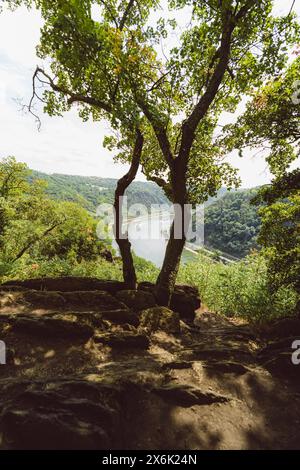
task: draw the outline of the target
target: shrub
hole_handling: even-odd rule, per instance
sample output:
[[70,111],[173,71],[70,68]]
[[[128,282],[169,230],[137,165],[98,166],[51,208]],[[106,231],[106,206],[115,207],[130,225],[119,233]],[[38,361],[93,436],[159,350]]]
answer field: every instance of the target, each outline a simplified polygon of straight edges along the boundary
[[[123,280],[121,260],[117,259],[111,263],[100,257],[95,260],[83,260],[79,262],[76,257],[69,256],[67,259],[56,256],[51,259],[45,258],[33,259],[28,255],[24,255],[21,259],[14,263],[0,263],[0,283],[10,279],[24,279],[44,277],[78,276],[95,277],[102,279]],[[138,280],[140,281],[144,280],[154,282],[158,274],[158,269],[152,263],[145,260],[134,255],[134,259]]]
[[216,263],[202,255],[194,262],[181,267],[178,280],[198,287],[203,302],[212,310],[228,316],[237,316],[242,317],[250,321],[259,321],[276,317],[288,315],[293,313],[296,301],[296,293],[292,289],[282,287],[272,294],[268,285],[268,274],[266,262],[263,256],[259,254],[251,254],[240,262],[227,265]]

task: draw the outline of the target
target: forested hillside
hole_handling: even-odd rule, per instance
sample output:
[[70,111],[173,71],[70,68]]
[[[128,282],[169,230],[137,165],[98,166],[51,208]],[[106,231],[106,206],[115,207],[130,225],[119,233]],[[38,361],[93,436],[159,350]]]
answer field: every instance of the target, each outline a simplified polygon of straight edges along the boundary
[[[96,176],[84,176],[60,174],[57,173],[49,174],[33,170],[29,178],[31,181],[35,179],[41,179],[47,182],[47,187],[46,192],[54,198],[62,200],[70,200],[87,204],[87,208],[91,210],[95,209],[97,205],[103,202],[113,202],[114,192],[117,183],[117,179],[111,178],[103,178]],[[127,190],[128,204],[140,203],[145,204],[148,208],[152,204],[164,204],[169,202],[161,188],[154,183],[150,182],[134,181]],[[212,204],[227,193],[226,188],[221,188],[215,197],[209,197],[205,205],[208,206]]]
[[[89,210],[94,212],[98,205],[102,203],[113,203],[114,196],[114,192],[118,179],[95,177],[91,177],[57,174],[48,174],[36,171],[33,171],[29,179],[41,179],[46,181],[48,185],[46,192],[55,199],[73,201],[78,202]],[[149,207],[153,204],[160,204],[169,203],[164,193],[156,184],[149,182],[142,182],[136,181],[131,184],[127,191],[128,201],[128,206],[134,204],[139,203]]]
[[251,200],[257,192],[257,189],[249,189],[232,192],[229,192],[208,207],[205,212],[205,241],[206,245],[238,257],[242,257],[246,255],[253,249],[258,248],[257,239],[260,227],[260,219],[258,213],[258,206],[251,204]]

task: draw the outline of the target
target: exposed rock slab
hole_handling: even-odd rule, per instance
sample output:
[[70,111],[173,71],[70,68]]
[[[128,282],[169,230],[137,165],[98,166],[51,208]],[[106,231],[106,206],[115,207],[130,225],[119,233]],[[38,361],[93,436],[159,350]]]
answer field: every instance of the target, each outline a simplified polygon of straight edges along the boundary
[[41,338],[53,337],[56,338],[79,339],[86,340],[93,336],[94,332],[93,328],[86,324],[82,324],[75,321],[70,321],[57,317],[44,315],[42,318],[25,315],[19,315],[10,318],[12,331],[18,333],[37,336]]
[[273,339],[277,338],[278,339],[287,337],[292,336],[300,336],[300,318],[294,317],[286,317],[288,318],[283,318],[276,321],[270,322],[264,325],[262,333],[265,337]]
[[114,309],[116,310],[112,310],[102,311],[101,314],[102,318],[112,323],[121,325],[126,323],[130,325],[137,326],[138,326],[139,322],[139,320],[138,316],[134,312],[130,310],[120,309]]
[[114,434],[119,424],[119,402],[120,396],[119,391],[112,387],[93,386],[86,381],[68,380],[50,381],[46,384],[20,382],[6,387],[9,399],[4,403],[0,419],[0,427],[5,448],[24,449],[104,449],[114,446]]
[[120,290],[126,289],[126,285],[124,282],[107,280],[101,280],[96,278],[78,277],[70,277],[48,278],[42,278],[23,280],[12,280],[4,283],[0,286],[0,290],[3,286],[6,288],[12,286],[15,288],[25,288],[37,290],[58,291],[66,292],[96,290],[105,291],[114,294]]
[[104,310],[127,309],[126,305],[119,301],[109,293],[104,291],[78,291],[74,292],[54,291],[37,291],[31,290],[24,292],[23,296],[24,300],[34,306],[42,308],[68,308],[72,307],[77,308],[82,308],[93,307],[99,310]]
[[[182,321],[183,316],[170,310],[155,306],[137,312],[131,306],[131,293],[124,304],[116,293],[101,290],[87,279],[85,286],[94,286],[91,290],[78,284],[78,290],[72,291],[68,279],[64,284],[46,283],[36,291],[24,286],[4,287],[0,296],[0,327],[1,337],[7,345],[7,364],[0,366],[0,449],[38,449],[43,448],[72,449],[266,449],[300,448],[300,401],[299,366],[291,364],[292,340],[300,337],[296,335],[298,322],[291,318],[275,322],[260,329],[214,314],[197,314],[197,321],[192,325]],[[56,288],[45,291],[45,285]],[[182,329],[177,332],[178,320]]]
[[[176,285],[173,294],[171,298],[170,308],[174,311],[178,312],[181,319],[187,320],[193,322],[195,318],[195,311],[201,307],[201,301],[199,295],[198,289],[194,287],[182,285]],[[143,282],[139,284],[138,288],[145,291],[152,292],[155,296],[155,285],[149,282]]]

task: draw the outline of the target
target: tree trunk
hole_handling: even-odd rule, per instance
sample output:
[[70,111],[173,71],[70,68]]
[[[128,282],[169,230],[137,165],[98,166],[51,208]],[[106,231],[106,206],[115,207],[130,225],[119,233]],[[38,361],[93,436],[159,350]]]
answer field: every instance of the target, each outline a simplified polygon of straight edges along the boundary
[[131,249],[131,244],[128,238],[127,230],[123,234],[122,227],[122,223],[123,219],[122,212],[123,198],[125,191],[134,179],[136,175],[139,166],[143,145],[143,137],[141,132],[137,128],[136,133],[136,138],[133,151],[130,169],[123,177],[119,179],[115,192],[114,207],[114,234],[116,242],[118,245],[122,259],[123,267],[123,277],[128,289],[136,289],[137,285],[137,281]]
[[156,298],[159,305],[169,306],[172,294],[173,293],[177,276],[182,252],[184,247],[185,241],[184,239],[174,239],[172,235],[173,227],[172,223],[170,238],[167,245],[163,264],[159,275],[157,280],[156,287]]
[[185,243],[191,215],[189,206],[186,204],[187,200],[186,176],[187,172],[187,159],[182,156],[178,156],[171,165],[171,180],[172,196],[174,207],[174,217],[170,232],[170,237],[167,245],[163,264],[156,283],[156,294],[157,302],[161,305],[169,306],[174,289],[180,263],[182,253]]
[[123,270],[123,278],[127,288],[130,289],[136,289],[137,285],[137,279],[133,259],[131,249],[131,244],[128,237],[122,239],[116,236],[115,236],[119,249],[122,258]]
[[[190,221],[190,211],[188,207],[183,204],[178,204],[175,207],[175,213],[173,222],[171,227],[169,240],[167,244],[165,255],[162,267],[156,283],[156,294],[157,302],[161,305],[169,306],[174,289],[180,263],[181,256],[185,245],[187,229]],[[179,227],[181,230],[178,231]]]

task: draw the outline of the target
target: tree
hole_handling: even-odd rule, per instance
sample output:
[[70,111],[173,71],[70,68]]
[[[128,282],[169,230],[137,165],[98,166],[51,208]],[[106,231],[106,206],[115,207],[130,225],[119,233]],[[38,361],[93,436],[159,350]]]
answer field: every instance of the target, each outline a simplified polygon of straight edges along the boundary
[[28,179],[30,172],[26,164],[17,162],[14,157],[9,157],[0,161],[0,211],[1,217],[0,242],[2,249],[1,258],[6,262],[14,262],[21,258],[32,246],[55,229],[62,221],[54,216],[53,212],[53,203],[44,197],[44,185],[42,181],[36,180],[33,184],[29,184]]
[[0,165],[0,198],[6,199],[6,200],[10,197],[16,196],[31,189],[28,183],[27,178],[30,172],[25,163],[21,163],[16,161],[14,157],[10,156],[1,160]]
[[290,166],[300,155],[300,91],[299,87],[300,65],[300,57],[297,57],[287,69],[277,77],[273,79],[259,90],[248,104],[245,112],[235,125],[229,125],[225,127],[224,132],[226,136],[224,140],[229,151],[235,148],[239,149],[242,156],[243,149],[249,147],[258,149],[266,154],[266,159],[269,165],[270,170],[275,177],[281,177],[287,174]]
[[56,256],[62,259],[67,259],[71,258],[79,262],[84,261],[97,260],[108,242],[108,238],[105,242],[98,240],[96,232],[97,221],[83,208],[76,203],[72,202],[55,202],[55,211],[57,219],[65,221],[61,224],[57,225],[56,229],[38,241],[32,251],[32,255],[38,257],[49,260]]
[[244,115],[240,118],[239,126],[228,126],[226,139],[229,146],[241,149],[248,147],[254,148],[261,147],[267,154],[267,159],[270,169],[274,176],[272,183],[262,188],[254,199],[253,203],[265,204],[259,211],[262,223],[258,239],[259,243],[264,247],[263,252],[267,261],[270,291],[274,292],[285,286],[294,288],[299,299],[296,308],[300,313],[300,240],[299,236],[300,218],[300,170],[290,171],[290,165],[300,156],[300,102],[297,88],[299,84],[298,79],[300,71],[300,60],[298,56],[283,74],[260,89],[248,105]]
[[0,163],[0,244],[3,249],[4,243],[4,235],[12,217],[16,209],[16,203],[22,201],[23,203],[22,209],[24,209],[25,200],[31,201],[31,200],[40,198],[44,185],[40,180],[36,180],[33,186],[29,184],[28,179],[30,171],[25,163],[17,162],[14,157],[10,156],[1,160]]
[[[55,28],[66,30],[66,36],[61,38],[64,45],[61,56],[62,64],[67,65],[67,73],[73,68],[73,78],[78,74],[71,87],[66,87],[66,83],[60,72],[60,80],[56,82],[42,69],[37,67],[33,79],[33,96],[28,108],[35,117],[40,128],[39,116],[33,112],[33,100],[37,98],[47,104],[46,110],[50,115],[57,114],[68,108],[74,103],[80,103],[91,107],[91,113],[94,119],[108,118],[111,122],[113,128],[118,130],[126,140],[128,149],[127,161],[131,164],[129,170],[118,182],[114,200],[114,235],[119,248],[123,263],[123,276],[128,288],[136,288],[137,281],[128,233],[122,230],[122,205],[125,192],[128,187],[135,178],[138,170],[143,146],[143,136],[141,130],[141,117],[137,106],[130,102],[129,97],[121,102],[115,98],[118,92],[118,84],[114,85],[106,67],[99,69],[100,74],[90,70],[89,84],[92,88],[87,94],[85,89],[78,92],[78,84],[83,78],[82,71],[91,65],[95,67],[97,60],[97,54],[102,48],[101,43],[105,38],[106,48],[100,55],[102,61],[110,47],[114,47],[118,44],[120,35],[130,17],[132,2],[125,4],[119,9],[120,19],[116,33],[110,28],[105,27],[96,31],[89,19],[84,17],[87,8],[91,15],[90,2],[71,1],[61,2],[63,1],[8,0],[8,6],[15,7],[24,4],[28,7],[35,5],[42,10],[45,19],[49,21],[48,26],[52,24]],[[45,92],[45,100],[40,98],[36,90],[36,83],[45,84],[45,79],[52,89],[66,99],[66,103],[57,103],[53,94]],[[48,51],[53,47],[57,48],[57,29],[55,35]],[[86,108],[80,113],[83,119],[87,119],[88,109]],[[79,30],[73,32],[74,21],[78,21]],[[47,22],[44,31],[44,39],[47,43]],[[67,40],[68,33],[72,35],[75,32],[75,38],[70,37],[71,43]],[[74,47],[67,51],[72,42]],[[53,63],[52,72],[56,67],[54,61]],[[75,52],[77,47],[79,53],[77,57]],[[40,53],[44,56],[48,53],[44,51]],[[43,51],[43,40],[40,47]],[[108,54],[106,59],[110,60]],[[82,81],[83,89],[85,85]]]
[[[51,59],[51,75],[38,67],[34,78],[41,84],[48,86],[43,95],[46,111],[50,114],[59,114],[69,109],[73,102],[80,103],[80,114],[84,120],[91,116],[95,119],[107,118],[128,145],[128,129],[133,136],[137,127],[147,137],[147,150],[141,156],[145,175],[160,184],[177,207],[163,265],[157,281],[157,300],[163,304],[168,304],[175,283],[181,255],[185,242],[185,229],[191,217],[186,203],[198,201],[215,192],[223,180],[233,182],[235,174],[227,164],[219,165],[224,152],[213,137],[222,111],[233,111],[243,96],[262,84],[268,77],[277,75],[287,62],[286,47],[294,43],[299,32],[292,13],[283,18],[272,17],[272,0],[200,0],[196,2],[189,0],[169,0],[168,5],[171,12],[168,19],[162,14],[155,25],[150,16],[161,7],[156,1],[92,0],[35,0],[35,5],[40,8],[45,21],[38,50],[41,59]],[[172,37],[174,29],[180,36],[178,43],[160,52],[159,45]],[[174,16],[189,15],[188,27],[181,34]],[[182,234],[178,237],[175,228],[181,226]],[[132,155],[128,155],[129,162],[134,160]],[[34,80],[34,97],[37,95]]]

